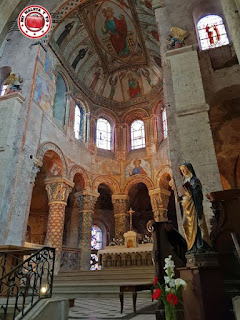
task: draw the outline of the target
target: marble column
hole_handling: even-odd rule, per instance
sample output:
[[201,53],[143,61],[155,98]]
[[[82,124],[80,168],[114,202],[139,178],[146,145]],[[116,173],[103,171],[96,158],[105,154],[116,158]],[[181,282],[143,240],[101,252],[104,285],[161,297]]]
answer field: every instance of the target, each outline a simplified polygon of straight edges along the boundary
[[91,244],[91,236],[92,218],[94,211],[95,206],[99,193],[96,193],[85,190],[74,194],[77,201],[80,215],[79,236],[78,244],[81,251],[80,254],[80,270],[90,270]]
[[45,243],[48,246],[56,248],[56,273],[60,267],[60,257],[62,246],[65,215],[65,209],[67,202],[68,197],[75,183],[64,178],[50,178],[45,180],[46,188],[48,196],[49,211],[47,231]]
[[128,195],[120,194],[116,195],[115,193],[113,196],[112,194],[112,201],[114,209],[115,227],[115,238],[122,239],[123,239],[123,234],[128,231],[129,220],[128,209]]
[[155,188],[157,189],[150,190],[149,193],[150,198],[153,212],[154,214],[154,220],[157,222],[163,222],[168,220],[167,213],[167,211],[169,200],[171,193],[170,191],[160,188]]
[[240,7],[240,0],[220,0],[223,10],[225,18],[227,22],[229,34],[230,34],[235,50],[239,62],[240,64],[240,39],[239,35],[240,25],[240,11],[239,13]]

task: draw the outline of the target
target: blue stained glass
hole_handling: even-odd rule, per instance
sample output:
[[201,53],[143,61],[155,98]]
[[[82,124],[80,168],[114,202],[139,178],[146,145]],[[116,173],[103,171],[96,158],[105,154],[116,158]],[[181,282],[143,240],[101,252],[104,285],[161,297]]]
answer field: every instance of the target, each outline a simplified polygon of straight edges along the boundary
[[95,225],[93,225],[91,231],[91,249],[94,250],[98,250],[102,249],[102,232],[101,228]]

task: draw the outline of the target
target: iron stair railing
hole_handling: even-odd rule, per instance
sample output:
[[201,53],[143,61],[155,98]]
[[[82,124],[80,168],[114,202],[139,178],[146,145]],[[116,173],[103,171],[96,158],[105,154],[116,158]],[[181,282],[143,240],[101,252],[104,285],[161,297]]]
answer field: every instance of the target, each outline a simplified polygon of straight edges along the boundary
[[[52,291],[54,271],[55,255],[55,248],[43,247],[34,253],[29,257],[20,263],[17,264],[12,270],[8,271],[11,267],[11,263],[13,254],[11,251],[7,252],[0,252],[1,271],[0,286],[0,320],[13,319],[22,319],[42,298],[48,298],[52,296]],[[25,258],[22,257],[30,254],[30,250],[22,250],[17,252],[22,256],[21,260]]]

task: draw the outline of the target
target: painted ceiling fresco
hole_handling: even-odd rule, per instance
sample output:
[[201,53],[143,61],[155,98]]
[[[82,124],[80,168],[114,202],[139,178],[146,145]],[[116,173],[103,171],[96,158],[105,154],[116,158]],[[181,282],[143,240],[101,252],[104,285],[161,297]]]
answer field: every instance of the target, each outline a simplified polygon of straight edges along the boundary
[[90,0],[81,4],[58,24],[54,31],[50,44],[55,53],[62,62],[75,82],[79,85],[82,90],[94,103],[110,107],[126,107],[141,103],[148,103],[152,101],[158,96],[162,86],[161,60],[159,55],[158,34],[155,19],[150,0]]

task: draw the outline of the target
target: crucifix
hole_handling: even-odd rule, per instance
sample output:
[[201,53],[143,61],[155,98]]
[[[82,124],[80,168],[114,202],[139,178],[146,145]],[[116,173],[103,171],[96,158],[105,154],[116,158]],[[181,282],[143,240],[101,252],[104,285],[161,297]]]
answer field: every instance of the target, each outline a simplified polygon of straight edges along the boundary
[[130,208],[130,210],[128,212],[130,216],[130,231],[132,231],[132,217],[133,213],[134,213],[136,212],[131,209],[133,208]]

